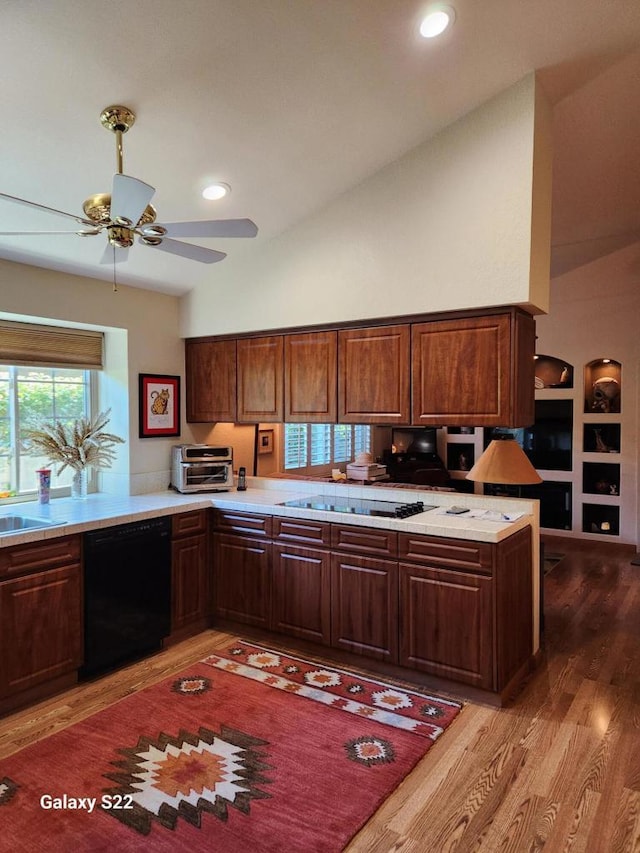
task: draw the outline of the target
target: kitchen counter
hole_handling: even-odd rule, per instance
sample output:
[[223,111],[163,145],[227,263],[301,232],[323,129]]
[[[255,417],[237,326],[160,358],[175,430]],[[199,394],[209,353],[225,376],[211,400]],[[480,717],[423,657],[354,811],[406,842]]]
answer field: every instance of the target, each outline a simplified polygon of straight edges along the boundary
[[[540,645],[539,617],[538,502],[423,490],[400,495],[397,489],[248,477],[248,490],[184,495],[172,491],[134,496],[90,495],[81,501],[61,497],[42,507],[34,502],[3,505],[0,516],[21,515],[54,524],[50,526],[0,533],[0,561],[6,571],[1,584],[7,608],[0,626],[0,640],[38,645],[31,657],[12,660],[12,668],[0,671],[0,713],[73,684],[84,660],[82,624],[86,608],[81,591],[94,566],[83,558],[80,534],[113,526],[213,508],[227,512],[207,544],[206,525],[198,526],[197,560],[190,535],[173,540],[171,623],[172,636],[214,625],[236,631],[248,626],[316,643],[323,653],[332,649],[361,656],[369,666],[391,667],[390,673],[403,678],[415,673],[446,679],[502,702],[532,665]],[[344,498],[396,504],[422,502],[436,507],[403,519],[282,505],[286,502],[318,498],[317,504],[345,506]],[[293,542],[280,535],[280,525],[265,525],[265,536],[233,535],[244,527],[236,513],[286,517],[300,520],[284,527],[294,529]],[[318,528],[318,524],[300,525],[302,519],[325,523],[331,538],[305,548],[299,544],[294,531]],[[47,611],[46,631],[32,632],[36,607]],[[446,515],[446,508],[454,505],[469,508],[463,515]],[[402,532],[405,536],[379,535],[372,528]],[[440,616],[435,621],[424,618],[429,608]],[[42,584],[44,575],[56,579],[56,584]],[[478,515],[492,510],[494,521]],[[60,650],[52,664],[50,648]],[[376,609],[376,619],[371,618],[372,601]],[[189,608],[182,605],[184,589]],[[302,570],[305,583],[296,580]]]
[[[247,490],[183,495],[172,491],[134,496],[90,495],[81,501],[68,498],[53,499],[49,505],[41,506],[34,502],[6,505],[0,508],[0,515],[22,514],[31,518],[41,518],[56,525],[0,534],[0,548],[57,537],[139,520],[212,507],[232,510],[396,530],[405,532],[497,543],[529,524],[538,531],[538,507],[536,501],[516,499],[479,497],[467,494],[430,491],[417,491],[399,495],[398,490],[339,484],[328,484],[249,477]],[[302,508],[281,506],[282,502],[320,495],[328,498],[345,497],[394,502],[422,501],[437,508],[406,519],[398,519]],[[512,521],[488,520],[477,517],[477,513],[487,510],[521,516]],[[468,507],[470,512],[460,516],[446,515],[446,508],[453,505]]]

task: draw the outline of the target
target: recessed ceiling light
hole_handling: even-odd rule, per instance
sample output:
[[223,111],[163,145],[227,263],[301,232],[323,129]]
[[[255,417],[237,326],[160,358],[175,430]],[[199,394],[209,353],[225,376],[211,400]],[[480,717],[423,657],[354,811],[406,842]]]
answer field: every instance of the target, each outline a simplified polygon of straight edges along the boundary
[[438,6],[432,8],[423,19],[420,25],[420,34],[425,38],[434,38],[443,33],[455,20],[455,12],[453,8],[449,6]]
[[217,183],[206,187],[202,192],[203,197],[208,200],[219,200],[228,194],[231,190],[230,186],[224,183]]

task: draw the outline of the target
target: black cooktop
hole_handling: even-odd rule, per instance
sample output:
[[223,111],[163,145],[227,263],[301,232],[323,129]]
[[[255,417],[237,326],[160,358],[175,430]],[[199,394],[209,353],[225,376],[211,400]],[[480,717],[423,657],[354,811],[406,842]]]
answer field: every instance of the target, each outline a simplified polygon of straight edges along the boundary
[[347,513],[368,516],[404,518],[436,508],[436,505],[426,505],[420,501],[409,503],[402,503],[345,497],[341,498],[335,498],[324,496],[298,499],[284,502],[279,505],[316,510]]

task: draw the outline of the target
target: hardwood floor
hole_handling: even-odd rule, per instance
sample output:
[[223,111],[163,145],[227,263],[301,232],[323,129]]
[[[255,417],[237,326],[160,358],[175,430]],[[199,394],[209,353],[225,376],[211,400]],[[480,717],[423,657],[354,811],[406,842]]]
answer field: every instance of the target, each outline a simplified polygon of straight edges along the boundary
[[[469,703],[457,720],[347,847],[348,853],[443,853],[447,851],[526,851],[604,853],[640,851],[640,566],[631,565],[632,550],[604,543],[544,537],[549,550],[566,554],[545,579],[545,658],[515,701],[503,710]],[[144,661],[0,720],[0,758],[83,718],[118,699],[183,668],[229,640],[230,635],[210,630]]]

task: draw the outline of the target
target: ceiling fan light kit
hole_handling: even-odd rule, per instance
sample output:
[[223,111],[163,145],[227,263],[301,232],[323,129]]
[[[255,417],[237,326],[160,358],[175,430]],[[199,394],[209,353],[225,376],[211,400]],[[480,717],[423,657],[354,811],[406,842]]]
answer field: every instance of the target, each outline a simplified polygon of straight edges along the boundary
[[49,233],[72,233],[85,238],[105,233],[109,242],[101,263],[108,263],[126,259],[127,252],[120,252],[122,257],[116,258],[116,249],[129,250],[137,236],[140,245],[150,246],[175,255],[204,263],[215,263],[225,259],[226,253],[170,238],[206,238],[256,237],[258,229],[250,219],[211,220],[156,224],[157,211],[150,202],[155,192],[155,188],[139,179],[123,174],[123,151],[122,136],[135,124],[136,114],[127,106],[113,105],[104,109],[100,115],[101,125],[116,135],[117,172],[114,176],[111,194],[99,193],[89,196],[82,205],[85,218],[0,192],[0,198],[71,219],[85,227],[71,232],[0,232],[4,235],[33,235]]

